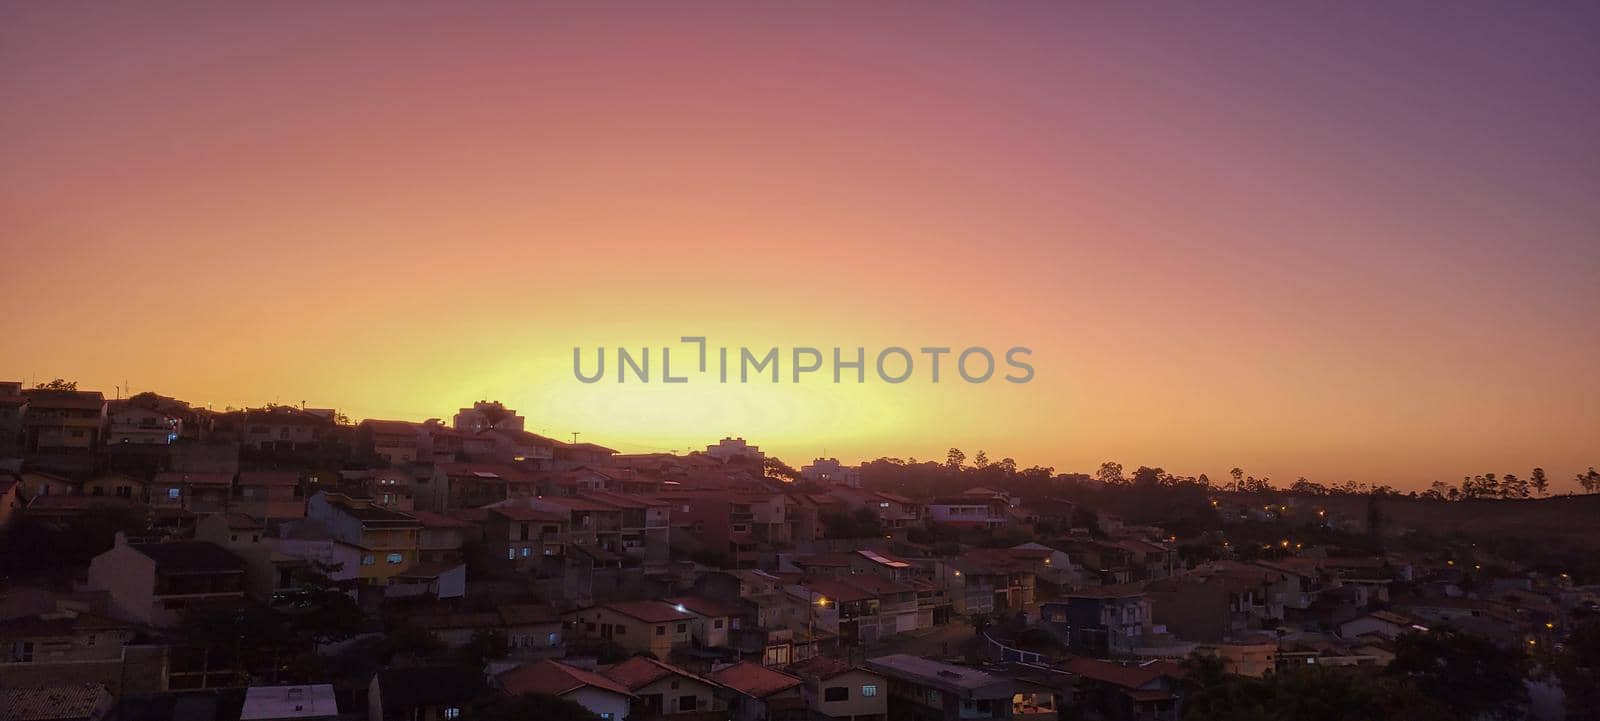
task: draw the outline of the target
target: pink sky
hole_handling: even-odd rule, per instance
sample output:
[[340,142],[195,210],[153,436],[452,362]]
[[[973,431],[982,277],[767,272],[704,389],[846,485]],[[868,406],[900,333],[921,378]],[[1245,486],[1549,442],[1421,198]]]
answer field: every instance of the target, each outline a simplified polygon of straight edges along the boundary
[[[1600,15],[1592,5],[1468,3],[1402,8],[1375,2],[1288,9],[1266,2],[1151,6],[751,4],[586,5],[579,9],[473,4],[0,3],[0,240],[8,281],[0,285],[0,378],[68,377],[107,391],[125,382],[214,406],[305,401],[363,417],[441,417],[481,396],[505,399],[553,436],[574,430],[623,450],[685,449],[736,433],[797,463],[815,456],[940,458],[950,445],[1072,472],[1113,460],[1221,477],[1232,465],[1279,480],[1368,481],[1414,487],[1484,471],[1524,474],[1539,464],[1559,480],[1600,461],[1600,138]],[[571,378],[571,347],[659,345],[690,333],[727,345],[1030,345],[1038,375],[1030,385],[584,386]]]

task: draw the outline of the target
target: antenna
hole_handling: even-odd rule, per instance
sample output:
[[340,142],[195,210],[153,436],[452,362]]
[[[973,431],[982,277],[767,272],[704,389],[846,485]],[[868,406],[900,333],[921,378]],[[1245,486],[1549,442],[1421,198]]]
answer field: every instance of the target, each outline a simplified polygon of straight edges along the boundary
[[573,439],[572,443],[574,444],[578,443],[578,438],[581,432],[575,431],[571,432]]

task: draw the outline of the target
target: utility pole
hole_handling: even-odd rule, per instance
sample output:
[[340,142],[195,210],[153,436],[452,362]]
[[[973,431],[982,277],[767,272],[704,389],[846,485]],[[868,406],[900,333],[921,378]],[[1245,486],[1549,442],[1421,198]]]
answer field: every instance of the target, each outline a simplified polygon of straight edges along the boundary
[[572,441],[573,445],[578,443],[578,438],[581,432],[573,431],[571,434],[573,439]]

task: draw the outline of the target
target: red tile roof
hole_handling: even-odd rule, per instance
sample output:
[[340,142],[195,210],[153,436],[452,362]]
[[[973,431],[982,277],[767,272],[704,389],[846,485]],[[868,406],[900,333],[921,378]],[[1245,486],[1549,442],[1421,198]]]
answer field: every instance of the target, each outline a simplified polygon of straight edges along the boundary
[[598,674],[552,660],[545,660],[523,665],[497,675],[501,686],[508,694],[516,696],[527,695],[540,695],[561,696],[586,687],[592,687],[631,697],[632,693],[626,686]]
[[599,673],[635,691],[667,676],[675,675],[698,681],[708,685],[717,686],[716,682],[698,675],[676,666],[643,656],[634,656],[622,662],[606,668],[598,669]]
[[742,661],[711,674],[712,680],[748,696],[758,699],[801,685],[800,679],[749,661]]
[[677,610],[674,604],[658,600],[642,600],[638,601],[622,601],[605,604],[600,607],[649,623],[662,623],[689,619],[694,618],[689,613]]
[[1063,670],[1079,676],[1115,685],[1127,689],[1137,689],[1165,676],[1171,676],[1164,666],[1150,668],[1126,666],[1086,657],[1071,657],[1059,665]]

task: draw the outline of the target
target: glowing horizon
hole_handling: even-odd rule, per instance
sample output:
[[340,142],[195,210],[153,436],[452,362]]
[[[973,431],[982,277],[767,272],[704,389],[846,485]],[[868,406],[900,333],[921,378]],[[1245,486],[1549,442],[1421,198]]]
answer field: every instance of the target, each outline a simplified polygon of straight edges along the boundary
[[[68,378],[109,394],[122,383],[214,407],[302,402],[361,418],[442,419],[478,399],[499,399],[528,418],[529,430],[634,451],[695,449],[737,435],[797,466],[815,457],[942,459],[947,448],[1088,473],[1106,460],[1222,479],[1234,465],[1283,485],[1297,477],[1423,488],[1431,481],[1545,468],[1559,489],[1600,456],[1600,144],[1592,121],[1600,100],[1600,9],[1590,6],[1393,7],[1379,2],[1292,9],[1268,3],[1135,10],[1113,6],[792,7],[693,2],[653,10],[399,3],[324,6],[0,4],[0,244],[9,274],[0,288],[0,381]],[[1030,346],[1037,377],[1030,383],[581,385],[571,376],[571,348],[660,346],[691,333],[731,346]]]

